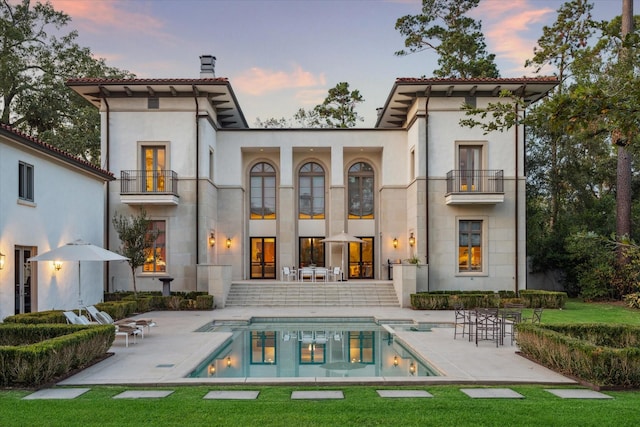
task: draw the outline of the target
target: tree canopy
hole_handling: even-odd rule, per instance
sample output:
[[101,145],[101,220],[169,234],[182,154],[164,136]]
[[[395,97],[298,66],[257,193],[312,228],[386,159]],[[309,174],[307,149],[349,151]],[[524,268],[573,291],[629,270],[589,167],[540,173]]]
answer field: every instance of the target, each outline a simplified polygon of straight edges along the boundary
[[478,6],[480,0],[423,0],[421,14],[415,15],[407,15],[398,19],[395,27],[405,38],[405,49],[395,52],[398,57],[426,50],[434,50],[438,56],[438,64],[441,67],[433,71],[434,76],[445,78],[454,78],[499,77],[499,71],[494,61],[495,55],[487,52],[480,21],[476,21],[466,15],[469,11]]
[[63,32],[72,18],[60,11],[56,11],[50,3],[34,2],[23,0],[18,3],[2,0],[0,6],[0,122],[11,126],[98,165],[100,144],[99,113],[79,96],[65,86],[66,80],[70,78],[95,77],[120,78],[134,75],[106,65],[105,60],[94,58],[89,48],[79,46],[76,42],[78,35],[77,31]]

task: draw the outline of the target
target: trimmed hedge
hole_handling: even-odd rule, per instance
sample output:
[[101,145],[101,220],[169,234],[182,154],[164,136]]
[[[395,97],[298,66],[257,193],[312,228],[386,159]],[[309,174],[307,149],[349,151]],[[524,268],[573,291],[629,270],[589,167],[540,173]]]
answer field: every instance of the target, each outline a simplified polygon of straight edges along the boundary
[[577,378],[600,387],[640,388],[640,327],[627,325],[591,324],[569,324],[543,325],[522,323],[517,325],[518,336],[517,341],[522,353],[528,357],[549,368],[572,377]]
[[567,299],[567,294],[564,292],[556,292],[532,290],[521,290],[519,299],[514,291],[498,291],[497,293],[493,291],[446,291],[420,292],[415,294],[411,294],[411,305],[413,309],[420,310],[450,310],[454,308],[455,303],[460,302],[466,309],[479,308],[500,307],[507,303],[521,303],[528,307],[559,308],[563,308]]
[[46,325],[24,324],[2,324],[0,328],[0,386],[34,387],[48,382],[73,370],[85,367],[95,359],[104,355],[112,345],[115,337],[115,328],[110,325],[99,325],[95,326],[50,324]]
[[[171,292],[171,296],[163,296],[158,292],[139,292],[137,297],[131,292],[104,293],[105,304],[114,304],[127,301],[131,301],[136,302],[137,307],[134,311],[122,317],[127,317],[135,313],[140,313],[157,310],[210,310],[214,308],[213,297],[206,292]],[[113,316],[115,315],[111,311],[102,309],[106,311]],[[119,316],[116,318],[123,318]]]
[[63,313],[63,310],[51,310],[47,311],[37,312],[31,313],[27,313],[9,316],[4,319],[3,322],[8,323],[34,324],[57,323],[67,323],[66,318]]

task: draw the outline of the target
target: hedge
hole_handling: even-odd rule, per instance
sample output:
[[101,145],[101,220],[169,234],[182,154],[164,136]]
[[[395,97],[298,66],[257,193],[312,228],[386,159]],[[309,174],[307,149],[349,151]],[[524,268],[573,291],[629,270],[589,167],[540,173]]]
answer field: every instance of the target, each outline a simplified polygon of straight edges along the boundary
[[2,324],[0,328],[0,386],[32,387],[48,383],[54,379],[75,369],[84,368],[94,360],[104,355],[111,346],[115,337],[115,328],[110,325],[100,325],[94,326],[50,324],[46,325],[34,324]]
[[418,310],[452,310],[457,302],[462,303],[464,307],[469,309],[477,308],[500,307],[507,303],[520,303],[532,308],[538,307],[549,308],[563,308],[567,299],[567,294],[564,292],[556,292],[533,290],[521,290],[518,297],[514,291],[444,291],[422,292],[411,294],[411,308]]
[[560,292],[537,290],[520,290],[519,294],[521,298],[527,301],[527,307],[536,308],[543,307],[541,308],[559,309],[564,307],[568,297],[566,292]]
[[599,387],[622,388],[640,388],[640,327],[627,325],[591,324],[546,324],[542,325],[525,323],[517,324],[517,339],[521,352],[528,357],[549,368],[571,377],[577,378]]
[[9,316],[4,319],[3,322],[8,323],[36,324],[55,323],[67,323],[66,318],[63,313],[63,310],[51,310],[39,312],[27,313]]

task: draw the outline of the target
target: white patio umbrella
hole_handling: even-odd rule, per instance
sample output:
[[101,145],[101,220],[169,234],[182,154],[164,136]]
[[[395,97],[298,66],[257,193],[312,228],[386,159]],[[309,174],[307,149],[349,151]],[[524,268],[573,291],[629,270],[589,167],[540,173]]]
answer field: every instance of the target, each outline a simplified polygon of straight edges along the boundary
[[343,231],[340,233],[321,240],[321,242],[336,243],[342,243],[341,254],[342,276],[342,281],[344,281],[344,257],[343,250],[345,245],[351,242],[360,243],[365,243],[365,241],[361,239],[354,236],[348,234]]
[[81,286],[81,278],[80,265],[81,261],[119,261],[128,260],[128,258],[116,253],[86,242],[79,240],[75,241],[35,256],[28,259],[28,261],[78,261],[78,291],[79,313],[82,307]]

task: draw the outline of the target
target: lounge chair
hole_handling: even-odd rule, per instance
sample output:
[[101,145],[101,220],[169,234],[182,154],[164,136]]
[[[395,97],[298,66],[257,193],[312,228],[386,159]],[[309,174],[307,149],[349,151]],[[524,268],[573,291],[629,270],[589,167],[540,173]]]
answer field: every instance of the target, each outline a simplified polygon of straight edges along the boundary
[[[140,330],[134,326],[122,325],[115,325],[115,333],[116,337],[121,336],[125,337],[125,344],[128,348],[129,340],[129,335],[133,335],[135,344],[136,340],[136,336],[141,334]],[[72,324],[86,325],[95,324],[104,324],[101,322],[91,322],[83,315],[78,316],[78,315],[71,311],[67,311],[63,313],[67,319],[67,323]],[[91,316],[96,320],[99,318]]]
[[129,318],[123,319],[116,321],[107,313],[103,311],[98,310],[95,306],[89,306],[84,307],[94,320],[101,324],[128,325],[133,325],[142,331],[141,334],[144,339],[144,328],[146,328],[148,333],[151,327],[157,326],[155,322],[151,319],[137,319]]
[[[87,316],[82,315],[78,316],[75,312],[71,311],[66,311],[62,313],[65,315],[68,324],[87,325],[93,324],[85,317]],[[96,324],[98,323],[94,322],[92,323]]]

